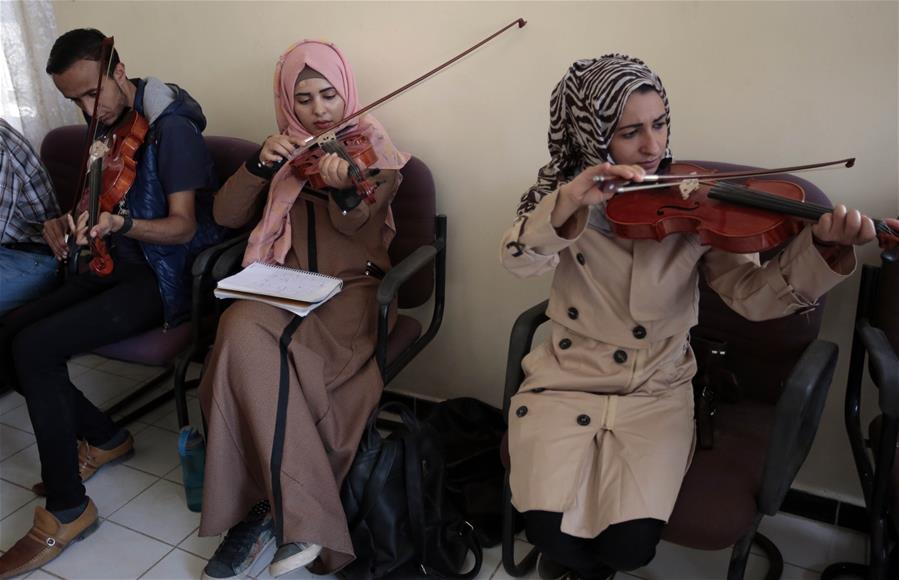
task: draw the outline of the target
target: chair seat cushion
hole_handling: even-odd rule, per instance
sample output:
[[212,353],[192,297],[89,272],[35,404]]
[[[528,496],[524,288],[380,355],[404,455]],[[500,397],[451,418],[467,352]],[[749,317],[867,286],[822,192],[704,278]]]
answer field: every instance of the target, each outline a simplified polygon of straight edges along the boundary
[[387,355],[387,361],[389,365],[392,362],[421,335],[422,327],[420,322],[412,317],[400,314],[398,316],[394,327],[388,338]]
[[663,539],[691,548],[707,550],[719,550],[733,545],[744,535],[758,512],[756,499],[760,489],[766,451],[775,409],[772,405],[744,400],[737,404],[721,404],[715,419],[715,438],[713,448],[708,450],[696,448],[692,463],[686,475],[673,511],[663,535]]
[[[136,336],[95,349],[94,353],[107,358],[154,366],[167,366],[173,363],[176,357],[186,349],[190,340],[190,323],[183,323],[164,332],[161,328],[156,328]],[[388,362],[391,362],[420,336],[422,328],[420,323],[412,317],[399,315],[388,341]]]
[[93,353],[109,358],[129,362],[155,366],[167,366],[173,364],[177,356],[185,351],[190,342],[191,334],[190,322],[186,322],[164,331],[160,326],[130,338],[95,349]]

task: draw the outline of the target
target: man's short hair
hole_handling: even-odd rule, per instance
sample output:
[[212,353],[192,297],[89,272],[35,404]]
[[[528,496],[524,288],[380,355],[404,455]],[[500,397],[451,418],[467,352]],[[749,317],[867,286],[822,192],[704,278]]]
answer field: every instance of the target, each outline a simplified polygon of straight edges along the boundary
[[[82,60],[101,61],[103,54],[102,42],[106,39],[105,35],[98,30],[91,28],[83,28],[69,31],[59,37],[55,42],[50,52],[46,67],[46,72],[51,75],[63,73],[77,61]],[[119,62],[117,51],[113,48],[109,72],[112,72]]]

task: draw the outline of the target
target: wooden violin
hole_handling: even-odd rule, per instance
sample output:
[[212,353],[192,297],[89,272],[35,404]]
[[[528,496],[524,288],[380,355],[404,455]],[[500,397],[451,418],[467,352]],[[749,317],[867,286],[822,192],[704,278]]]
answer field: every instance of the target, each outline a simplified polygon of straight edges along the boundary
[[[725,172],[715,172],[698,165],[686,163],[674,163],[669,167],[670,175],[648,176],[656,184],[639,184],[610,187],[617,194],[607,202],[606,215],[615,234],[626,239],[661,239],[673,233],[693,233],[699,236],[701,243],[735,253],[753,253],[768,250],[786,242],[802,230],[805,220],[817,221],[823,214],[832,211],[829,207],[805,202],[805,190],[793,181],[750,178],[760,176],[838,164],[854,165],[854,158],[829,163],[765,170]],[[882,220],[874,220],[881,245],[897,243],[899,234]],[[735,184],[725,180],[744,178],[743,184]]]
[[[74,222],[83,212],[88,211],[87,236],[97,222],[100,212],[112,213],[133,185],[137,172],[137,154],[149,129],[148,121],[134,110],[128,111],[117,124],[98,139],[97,107],[104,74],[108,76],[114,40],[110,36],[103,41],[104,57],[101,61],[100,73],[88,137],[90,145],[86,148],[79,188],[82,194],[71,210]],[[89,238],[90,258],[89,269],[99,276],[108,276],[114,269],[114,263],[104,240],[100,238]],[[79,251],[73,236],[69,253],[75,258],[69,263],[73,273],[77,273]]]
[[359,129],[338,133],[320,140],[317,147],[309,148],[289,162],[298,178],[307,180],[310,186],[316,189],[324,189],[327,185],[320,174],[319,163],[323,156],[329,153],[335,153],[349,164],[348,174],[354,186],[355,195],[351,196],[339,195],[334,198],[344,213],[354,208],[361,201],[371,204],[376,202],[375,193],[377,186],[367,178],[360,166],[368,167],[374,164],[378,158],[370,141]]

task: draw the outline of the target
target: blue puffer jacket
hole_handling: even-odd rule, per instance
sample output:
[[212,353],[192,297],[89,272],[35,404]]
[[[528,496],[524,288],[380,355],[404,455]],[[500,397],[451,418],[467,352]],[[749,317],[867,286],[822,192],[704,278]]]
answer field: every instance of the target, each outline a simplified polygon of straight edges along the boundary
[[[164,319],[167,326],[177,324],[189,316],[191,305],[191,265],[196,255],[204,249],[221,241],[224,237],[226,230],[214,222],[212,215],[212,198],[219,185],[214,170],[212,159],[207,152],[205,167],[207,188],[195,191],[197,228],[193,239],[187,244],[167,245],[139,242],[144,255],[156,275],[164,308]],[[128,206],[132,216],[137,219],[155,219],[167,217],[169,213],[168,201],[157,172],[158,144],[159,135],[165,131],[165,126],[178,116],[187,118],[200,134],[205,127],[206,120],[198,103],[185,91],[174,85],[167,86],[174,91],[173,100],[161,113],[151,120],[149,131],[145,138],[135,182],[128,194]],[[145,81],[139,81],[138,90],[142,97],[146,85]]]

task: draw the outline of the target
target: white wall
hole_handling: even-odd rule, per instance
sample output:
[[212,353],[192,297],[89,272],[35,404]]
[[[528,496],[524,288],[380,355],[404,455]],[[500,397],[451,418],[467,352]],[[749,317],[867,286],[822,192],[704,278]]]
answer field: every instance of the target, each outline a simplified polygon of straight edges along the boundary
[[[517,313],[546,296],[550,278],[519,281],[498,265],[498,239],[513,217],[516,202],[547,158],[545,143],[549,92],[573,60],[618,51],[641,57],[660,74],[669,92],[672,110],[672,147],[676,157],[719,160],[762,166],[777,166],[858,156],[856,168],[808,175],[835,199],[880,217],[899,213],[897,173],[897,3],[817,2],[446,3],[87,2],[75,1],[55,3],[60,31],[91,25],[113,35],[130,75],[155,76],[185,86],[202,103],[209,119],[208,134],[226,134],[260,141],[275,130],[271,85],[274,60],[290,43],[303,38],[330,39],[343,49],[356,69],[363,103],[389,92],[522,15],[530,21],[525,29],[510,31],[420,87],[388,103],[376,112],[398,145],[427,161],[438,183],[440,211],[449,216],[448,313],[438,338],[395,382],[394,388],[439,397],[471,395],[499,405],[509,329]],[[822,336],[841,345],[841,362],[816,444],[796,485],[827,495],[860,497],[842,424],[842,398],[857,279],[831,292]],[[861,250],[863,260],[876,261],[876,247]]]

